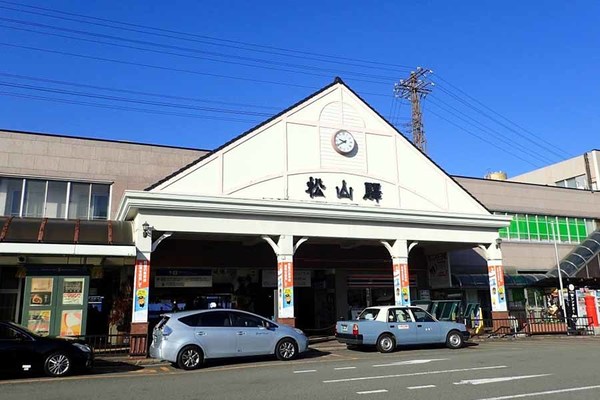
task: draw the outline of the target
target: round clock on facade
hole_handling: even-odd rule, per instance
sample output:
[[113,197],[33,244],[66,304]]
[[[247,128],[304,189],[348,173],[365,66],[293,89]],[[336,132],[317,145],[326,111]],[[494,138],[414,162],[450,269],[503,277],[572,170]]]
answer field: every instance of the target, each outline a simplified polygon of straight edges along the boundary
[[332,144],[335,150],[339,153],[343,155],[347,155],[353,151],[356,147],[356,143],[355,139],[351,133],[345,130],[339,130],[333,135],[332,140]]

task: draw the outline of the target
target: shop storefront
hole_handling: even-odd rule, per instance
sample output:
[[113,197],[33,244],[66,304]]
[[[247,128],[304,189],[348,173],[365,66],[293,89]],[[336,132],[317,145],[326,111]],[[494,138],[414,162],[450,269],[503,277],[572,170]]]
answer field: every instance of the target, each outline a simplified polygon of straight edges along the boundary
[[[131,224],[127,222],[100,221],[59,220],[5,217],[0,219],[1,232],[0,237],[0,319],[16,322],[41,335],[74,336],[116,333],[118,323],[128,326],[121,326],[122,332],[129,329],[131,312],[121,314],[121,321],[111,321],[111,313],[119,302],[119,286],[132,277],[136,250],[132,240]],[[131,305],[131,293],[127,293],[126,302]]]

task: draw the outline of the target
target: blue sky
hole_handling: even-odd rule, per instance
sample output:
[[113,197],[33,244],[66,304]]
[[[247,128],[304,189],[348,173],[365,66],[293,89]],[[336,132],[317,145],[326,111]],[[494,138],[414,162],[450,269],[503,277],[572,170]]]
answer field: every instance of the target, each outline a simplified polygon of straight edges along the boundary
[[[0,128],[212,149],[325,85],[339,75],[370,104],[402,130],[409,119],[409,106],[392,98],[393,82],[406,76],[416,65],[433,69],[434,92],[423,103],[429,155],[450,174],[482,176],[488,171],[505,170],[511,176],[599,147],[600,45],[600,3],[592,1],[565,2],[421,1],[354,2],[342,1],[263,2],[174,0],[167,2],[129,1],[88,2],[60,0],[50,2],[30,0],[19,4],[0,0]],[[88,19],[74,14],[84,15],[173,31],[161,31]],[[84,102],[111,108],[99,108],[79,103]],[[95,87],[68,85],[47,80]],[[251,47],[248,43],[269,47]]]

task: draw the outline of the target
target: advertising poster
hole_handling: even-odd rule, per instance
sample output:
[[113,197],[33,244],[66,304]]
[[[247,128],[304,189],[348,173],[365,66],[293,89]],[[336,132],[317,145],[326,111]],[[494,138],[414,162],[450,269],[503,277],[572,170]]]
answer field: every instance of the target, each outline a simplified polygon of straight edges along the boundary
[[31,283],[30,306],[46,306],[51,304],[52,300],[53,282],[53,278],[31,278]]
[[395,263],[393,265],[394,291],[395,305],[400,306],[406,306],[410,305],[409,279],[408,266],[407,264]]
[[60,336],[77,336],[81,335],[82,319],[83,310],[62,310],[61,321]]
[[450,265],[447,253],[440,253],[427,256],[427,262],[430,286],[432,289],[445,288],[450,288],[451,286]]
[[85,278],[64,278],[63,283],[63,290],[62,305],[83,305],[83,301],[84,289]]
[[142,260],[136,260],[134,283],[133,315],[132,322],[137,323],[135,322],[143,323],[148,322],[148,305],[150,270],[150,265],[148,261]]
[[279,304],[279,318],[294,318],[294,287],[293,264],[291,261],[280,261],[278,264],[278,282]]
[[488,272],[490,291],[492,307],[492,311],[504,312],[507,311],[507,307],[506,292],[504,284],[504,277],[503,268],[500,264],[496,266],[488,266]]
[[50,329],[51,310],[29,310],[27,322],[27,328],[33,332],[41,336],[45,336],[49,335]]

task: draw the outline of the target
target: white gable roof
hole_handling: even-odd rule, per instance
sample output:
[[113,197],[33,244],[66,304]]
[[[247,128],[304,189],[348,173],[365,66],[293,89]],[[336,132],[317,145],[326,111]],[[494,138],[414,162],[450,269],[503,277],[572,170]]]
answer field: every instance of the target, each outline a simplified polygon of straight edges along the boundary
[[[276,199],[300,202],[322,202],[365,207],[380,207],[406,210],[447,212],[454,213],[488,215],[489,211],[340,80],[336,78],[333,83],[293,106],[149,188],[153,192],[253,199]],[[346,156],[336,152],[332,144],[332,136],[341,129],[351,133],[357,144],[356,150]],[[310,179],[321,179],[324,197],[311,197],[307,191]],[[366,184],[378,184],[382,194],[379,201],[364,198]],[[352,198],[338,197],[337,190],[343,187],[343,180],[349,193],[352,188]]]

